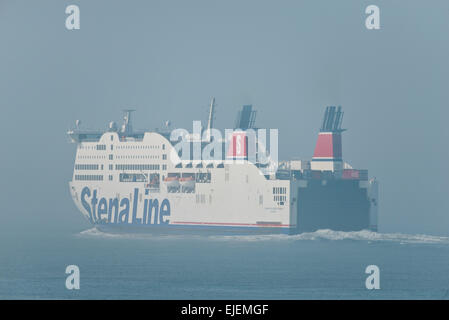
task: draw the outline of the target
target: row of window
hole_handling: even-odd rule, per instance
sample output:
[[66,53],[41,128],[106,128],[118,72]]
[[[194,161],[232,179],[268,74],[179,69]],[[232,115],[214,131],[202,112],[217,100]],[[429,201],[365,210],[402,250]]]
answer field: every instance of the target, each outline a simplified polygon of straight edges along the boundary
[[[161,146],[157,145],[117,145],[116,148],[119,149],[161,149]],[[104,144],[89,145],[85,145],[81,144],[79,147],[80,149],[95,150],[106,150],[106,145]],[[162,145],[162,150],[165,150],[165,144]],[[113,150],[113,145],[111,145],[111,150]]]
[[116,159],[159,159],[159,156],[155,155],[116,155]]
[[79,155],[78,158],[81,159],[106,159],[106,156],[102,155]]
[[[115,148],[120,149],[160,149],[160,146],[158,145],[119,145]],[[165,150],[165,144],[163,144],[162,147],[163,150]]]
[[[197,204],[205,204],[206,202],[206,195],[204,194],[196,194],[196,198],[195,199]],[[210,195],[209,200],[211,203],[211,197]]]
[[86,181],[103,181],[103,175],[75,175],[75,180]]
[[287,192],[287,188],[285,187],[273,187],[273,194],[286,194]]
[[[199,163],[194,166],[197,168],[214,168],[214,164],[212,163],[207,164]],[[184,167],[182,163],[177,163],[175,166],[175,168],[193,168],[193,164],[191,163],[184,164]],[[224,168],[224,164],[222,163],[218,163],[220,164],[217,164],[216,168]]]
[[286,201],[286,196],[282,195],[283,196],[276,195],[278,196],[274,196],[274,201],[279,202],[279,201],[284,202]]
[[92,150],[96,149],[96,146],[92,145],[86,145],[80,144],[79,147],[79,149],[83,149]]
[[115,165],[115,167],[116,170],[158,170],[160,169],[160,165],[158,164],[119,164]]
[[169,172],[167,176],[167,178],[174,178],[174,180],[176,180],[180,181],[181,178],[183,182],[187,179],[191,180],[195,180],[195,183],[210,183],[211,181],[211,173],[209,172],[189,173],[182,173],[173,172]]
[[[119,149],[161,149],[161,146],[157,145],[117,145],[116,148]],[[106,150],[106,145],[104,144],[89,145],[85,145],[81,144],[79,147],[80,149],[97,150]],[[162,150],[165,150],[165,144],[162,144]],[[111,146],[111,151],[113,148],[111,144]]]
[[[119,159],[158,159],[161,157],[157,155],[117,155],[116,158]],[[78,158],[83,159],[106,159],[106,155],[78,155]],[[167,155],[165,153],[162,157],[163,161],[167,159]],[[109,155],[109,160],[113,160],[113,155]]]
[[97,164],[75,164],[75,169],[78,170],[97,170],[99,169],[99,165]]

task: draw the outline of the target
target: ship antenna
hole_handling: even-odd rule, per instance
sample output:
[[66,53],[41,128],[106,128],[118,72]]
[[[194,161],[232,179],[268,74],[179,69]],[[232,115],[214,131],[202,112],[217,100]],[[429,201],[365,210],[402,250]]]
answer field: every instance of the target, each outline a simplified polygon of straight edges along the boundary
[[215,109],[215,100],[214,96],[211,100],[209,113],[206,135],[206,141],[209,142],[211,141],[211,129],[213,128],[213,124]]
[[121,133],[128,134],[132,133],[133,129],[132,131],[131,113],[136,110],[130,109],[124,109],[123,112],[124,112],[123,125],[122,123]]

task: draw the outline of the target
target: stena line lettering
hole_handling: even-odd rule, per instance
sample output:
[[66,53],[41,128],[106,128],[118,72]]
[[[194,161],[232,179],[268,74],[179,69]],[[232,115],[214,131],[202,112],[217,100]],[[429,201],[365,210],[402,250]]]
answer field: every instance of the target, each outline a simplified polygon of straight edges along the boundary
[[[133,224],[150,225],[165,225],[169,224],[170,209],[170,203],[168,199],[163,199],[160,203],[158,199],[152,199],[148,198],[144,199],[143,209],[138,216],[139,189],[135,187],[133,195],[132,202],[129,198],[125,197],[120,200],[116,197],[107,199],[103,197],[98,198],[98,193],[95,188],[92,192],[89,187],[83,187],[81,194],[81,202],[83,207],[88,213],[89,219],[93,224],[98,223],[104,223],[125,224],[129,223]],[[131,222],[128,220],[131,216]]]

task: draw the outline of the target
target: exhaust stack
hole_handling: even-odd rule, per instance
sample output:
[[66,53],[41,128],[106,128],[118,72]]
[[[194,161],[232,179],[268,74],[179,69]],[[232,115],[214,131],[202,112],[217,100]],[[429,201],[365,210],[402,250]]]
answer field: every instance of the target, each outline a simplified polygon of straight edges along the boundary
[[333,106],[328,106],[326,109],[322,124],[311,163],[311,169],[313,170],[339,172],[343,171],[342,148],[342,140],[341,133],[346,130],[341,128],[343,118],[343,114],[341,106],[337,107]]

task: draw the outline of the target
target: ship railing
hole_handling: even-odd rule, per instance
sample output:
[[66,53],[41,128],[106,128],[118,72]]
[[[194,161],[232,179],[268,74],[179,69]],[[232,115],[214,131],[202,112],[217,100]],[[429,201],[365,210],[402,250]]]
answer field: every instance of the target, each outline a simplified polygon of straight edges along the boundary
[[338,171],[325,171],[317,170],[305,169],[303,170],[278,170],[276,174],[276,179],[285,180],[349,180],[355,180],[368,181],[368,170],[362,169],[345,169]]

